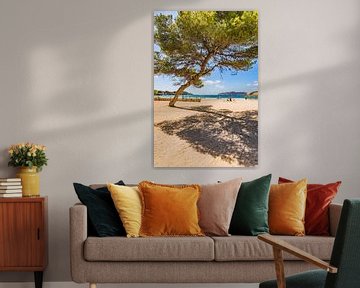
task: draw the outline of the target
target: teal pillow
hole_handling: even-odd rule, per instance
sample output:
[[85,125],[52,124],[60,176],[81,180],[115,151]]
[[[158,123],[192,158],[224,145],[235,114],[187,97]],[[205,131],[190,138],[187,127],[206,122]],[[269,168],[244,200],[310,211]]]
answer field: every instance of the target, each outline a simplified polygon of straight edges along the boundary
[[243,182],[240,187],[230,225],[229,233],[233,235],[251,235],[255,236],[262,233],[269,233],[268,220],[268,205],[269,193],[271,178],[271,174],[267,175],[249,182]]

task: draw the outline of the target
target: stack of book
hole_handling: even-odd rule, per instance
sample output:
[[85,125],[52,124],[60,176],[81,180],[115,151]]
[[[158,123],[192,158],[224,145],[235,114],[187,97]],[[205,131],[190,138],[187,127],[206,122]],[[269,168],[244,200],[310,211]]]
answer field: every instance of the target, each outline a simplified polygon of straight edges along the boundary
[[0,198],[9,197],[22,197],[22,190],[21,179],[19,178],[0,178]]

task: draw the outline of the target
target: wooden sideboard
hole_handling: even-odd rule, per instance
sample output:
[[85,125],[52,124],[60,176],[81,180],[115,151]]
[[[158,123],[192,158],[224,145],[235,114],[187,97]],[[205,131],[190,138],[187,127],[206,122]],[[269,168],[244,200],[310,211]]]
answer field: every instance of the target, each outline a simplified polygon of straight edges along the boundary
[[47,265],[48,250],[47,245],[47,197],[24,197],[20,198],[0,198],[0,271],[34,271],[35,283],[35,288],[41,288],[43,280],[43,272]]

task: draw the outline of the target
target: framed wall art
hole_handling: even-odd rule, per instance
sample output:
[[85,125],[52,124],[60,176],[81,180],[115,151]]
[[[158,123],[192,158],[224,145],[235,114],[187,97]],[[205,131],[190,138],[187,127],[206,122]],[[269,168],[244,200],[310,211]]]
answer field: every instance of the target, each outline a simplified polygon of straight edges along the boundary
[[154,167],[252,167],[258,165],[258,11],[155,11],[154,16],[154,89],[153,93],[154,123]]

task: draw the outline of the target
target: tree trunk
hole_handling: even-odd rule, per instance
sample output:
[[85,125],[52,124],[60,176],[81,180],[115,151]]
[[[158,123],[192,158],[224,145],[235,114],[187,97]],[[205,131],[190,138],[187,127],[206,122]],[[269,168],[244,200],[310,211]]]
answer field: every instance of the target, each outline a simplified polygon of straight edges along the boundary
[[169,105],[170,107],[174,107],[176,102],[181,94],[182,95],[183,91],[184,92],[186,88],[188,88],[191,84],[192,83],[188,82],[186,83],[179,87],[179,88],[176,92],[173,98],[170,100]]
[[204,75],[204,72],[206,68],[206,65],[213,55],[213,53],[209,53],[202,62],[200,72],[195,75],[192,78],[192,79],[181,86],[179,88],[176,92],[174,96],[169,103],[170,108],[171,107],[174,107],[176,102],[178,99],[178,98],[185,90],[187,88],[190,86],[202,76]]

